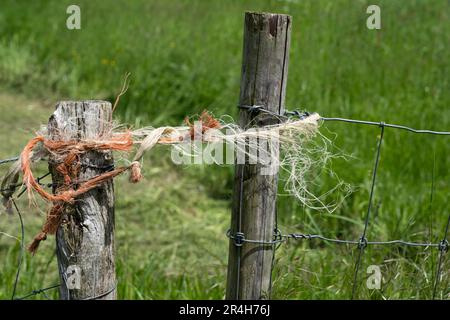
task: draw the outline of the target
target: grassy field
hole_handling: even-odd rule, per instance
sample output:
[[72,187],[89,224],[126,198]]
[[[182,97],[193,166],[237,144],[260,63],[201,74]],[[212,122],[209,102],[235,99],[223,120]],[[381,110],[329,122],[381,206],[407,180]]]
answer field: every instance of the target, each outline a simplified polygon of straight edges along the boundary
[[[294,17],[286,104],[288,108],[308,109],[329,117],[335,116],[386,122],[445,131],[450,131],[450,3],[444,0],[416,1],[377,1],[382,11],[382,29],[377,31],[366,29],[366,7],[374,1],[327,0],[279,1],[198,0],[140,1],[77,1],[81,8],[82,30],[72,31],[65,28],[66,7],[74,1],[19,1],[3,0],[0,13],[0,159],[16,155],[40,124],[46,122],[57,100],[69,99],[114,99],[126,72],[132,72],[131,87],[122,99],[117,115],[120,120],[134,126],[179,125],[184,117],[207,109],[218,115],[237,116],[241,60],[243,15],[246,10],[288,13]],[[125,177],[118,178],[116,215],[118,295],[122,299],[220,299],[224,297],[228,244],[225,234],[230,222],[233,167],[173,166],[166,148],[158,148],[146,157],[143,183],[130,187]],[[450,163],[448,138],[413,134],[386,129],[374,202],[375,210],[368,232],[369,241],[400,239],[419,242],[437,242],[442,239],[449,212],[448,206]],[[321,129],[342,152],[353,156],[350,160],[336,159],[331,164],[333,170],[356,189],[333,214],[306,209],[292,198],[282,195],[277,208],[282,232],[318,233],[331,237],[358,239],[362,231],[379,129],[339,123],[325,123]],[[273,299],[347,299],[351,294],[356,248],[311,241],[297,242],[291,241],[278,249],[275,261]],[[364,255],[357,297],[363,299],[431,299],[438,252],[435,248],[368,247]],[[49,237],[35,257],[26,254],[18,287],[18,296],[58,281],[53,237]],[[17,217],[0,214],[0,299],[10,299],[19,253],[19,226]],[[28,243],[39,229],[45,213],[29,207],[25,199],[21,199]],[[384,280],[381,290],[370,290],[365,286],[368,265],[380,265]],[[450,264],[447,253],[444,259],[442,278],[436,298],[450,299]],[[318,192],[331,186],[326,174],[318,175]],[[58,293],[51,291],[47,294],[55,299]]]

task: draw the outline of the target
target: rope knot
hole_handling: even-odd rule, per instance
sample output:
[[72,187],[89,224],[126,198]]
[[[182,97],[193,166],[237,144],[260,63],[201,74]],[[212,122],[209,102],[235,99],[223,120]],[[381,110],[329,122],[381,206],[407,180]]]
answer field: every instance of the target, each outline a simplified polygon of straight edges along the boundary
[[35,237],[30,245],[29,244],[28,250],[34,255],[36,252],[39,246],[40,242],[46,240],[47,238],[47,233],[43,231],[36,235]]
[[129,181],[132,183],[137,183],[142,179],[141,166],[141,165],[139,161],[133,161],[130,166],[130,174]]

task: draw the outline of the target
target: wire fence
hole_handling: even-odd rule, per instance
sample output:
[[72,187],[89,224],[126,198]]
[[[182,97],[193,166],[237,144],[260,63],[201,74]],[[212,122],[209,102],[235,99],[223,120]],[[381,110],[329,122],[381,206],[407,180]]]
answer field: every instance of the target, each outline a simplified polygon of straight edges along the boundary
[[[276,215],[275,227],[273,240],[269,241],[254,239],[246,239],[241,227],[241,223],[238,223],[238,227],[236,233],[232,234],[230,229],[227,232],[227,237],[233,240],[234,245],[239,249],[245,243],[250,243],[264,245],[275,246],[290,239],[299,240],[312,240],[316,239],[336,244],[340,244],[357,245],[358,251],[353,276],[353,283],[351,295],[351,300],[355,299],[357,291],[358,278],[364,251],[368,245],[399,245],[415,247],[431,247],[439,249],[438,263],[434,277],[434,282],[432,296],[435,299],[440,279],[442,268],[444,254],[448,251],[449,247],[448,235],[450,223],[450,213],[444,229],[442,241],[435,243],[418,243],[401,240],[379,241],[369,241],[367,238],[367,233],[372,211],[376,182],[378,172],[381,149],[385,132],[385,128],[391,128],[399,130],[404,130],[416,134],[426,134],[444,136],[450,136],[450,132],[443,131],[423,130],[416,129],[401,125],[391,124],[383,122],[377,122],[340,118],[333,118],[321,117],[320,119],[325,122],[342,122],[352,124],[371,126],[376,126],[380,128],[380,136],[376,149],[371,182],[367,209],[364,220],[364,228],[358,240],[338,239],[329,238],[322,235],[297,233],[282,234],[278,227],[278,216]],[[259,113],[264,113],[274,117],[280,120],[285,120],[294,117],[304,119],[311,114],[308,112],[296,110],[292,111],[285,111],[283,115],[278,114],[267,110],[262,106],[258,106],[238,105],[238,107],[251,113],[255,116]],[[238,271],[240,268],[240,252],[238,252],[237,267]],[[237,291],[239,291],[239,277],[237,277]],[[240,198],[242,201],[243,190],[240,190]],[[242,219],[239,212],[238,221]]]
[[[419,134],[425,134],[445,136],[450,136],[450,132],[426,130],[420,130],[400,125],[390,124],[383,122],[375,122],[341,118],[331,118],[321,117],[321,120],[327,122],[342,122],[346,123],[370,126],[376,126],[380,128],[380,137],[377,144],[371,182],[367,209],[364,220],[364,227],[359,239],[339,239],[331,238],[318,234],[313,234],[295,233],[283,234],[278,227],[278,218],[276,217],[273,239],[269,241],[245,238],[245,234],[241,232],[241,223],[238,224],[238,231],[233,235],[229,229],[225,235],[233,241],[234,245],[239,248],[246,243],[274,246],[275,251],[277,246],[290,240],[319,240],[335,244],[339,244],[356,245],[358,252],[354,268],[351,298],[355,298],[357,291],[358,278],[364,252],[368,246],[379,245],[397,245],[414,247],[433,248],[437,248],[439,252],[439,257],[434,277],[434,281],[432,297],[435,299],[440,279],[445,254],[449,248],[449,241],[447,240],[450,227],[450,213],[443,232],[442,240],[434,244],[430,242],[426,243],[404,241],[400,239],[387,241],[369,241],[367,238],[367,233],[371,216],[377,176],[382,145],[385,132],[385,128],[391,128],[399,130],[405,130],[412,133]],[[12,203],[19,218],[21,233],[20,246],[20,250],[15,280],[13,288],[12,299],[17,300],[21,300],[41,294],[48,298],[46,292],[53,289],[59,288],[61,284],[58,284],[35,290],[21,297],[16,298],[17,286],[25,250],[24,241],[25,234],[22,216],[16,202],[13,197]],[[283,116],[266,110],[260,106],[240,106],[238,107],[253,113],[263,112],[280,119],[287,119],[293,117],[297,117],[303,119],[310,115],[308,112],[296,111],[286,111]],[[37,178],[37,182],[44,187],[53,187],[54,183],[43,183],[42,180],[49,176],[49,172]],[[0,160],[0,165],[16,161],[20,158],[18,156]],[[97,296],[87,298],[87,300],[92,299],[97,299],[107,295],[116,289],[116,285],[112,289],[107,292]],[[18,199],[26,190],[25,188],[18,193],[15,199]],[[113,170],[115,166],[109,166],[101,169]],[[237,266],[239,271],[240,258],[238,252]],[[24,186],[20,182],[14,188]],[[243,190],[240,190],[240,197],[243,197]],[[9,191],[11,188],[0,190],[1,191]],[[239,284],[235,287],[239,288]],[[239,276],[237,280],[239,283]]]

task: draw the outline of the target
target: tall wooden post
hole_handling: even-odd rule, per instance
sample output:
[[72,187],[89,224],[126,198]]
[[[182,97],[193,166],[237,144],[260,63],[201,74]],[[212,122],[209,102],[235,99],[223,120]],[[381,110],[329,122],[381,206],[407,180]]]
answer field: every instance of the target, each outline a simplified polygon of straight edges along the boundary
[[[240,96],[239,105],[244,106],[259,106],[277,114],[283,114],[286,88],[290,41],[291,17],[287,15],[263,13],[246,12],[245,17],[243,58]],[[235,179],[233,204],[230,233],[234,236],[239,233],[246,239],[268,241],[273,241],[276,211],[276,202],[278,179],[278,170],[271,175],[262,174],[262,164],[245,164],[235,166]],[[270,297],[272,260],[274,253],[274,246],[245,242],[238,244],[235,239],[230,239],[229,252],[227,287],[226,299],[265,299]],[[255,122],[254,114],[242,108],[240,114],[240,125],[245,128],[252,124],[260,126],[276,122],[274,117],[264,117]]]
[[[110,300],[116,298],[116,288],[114,241],[114,194],[113,181],[109,181],[79,197],[64,213],[62,225],[58,228],[56,240],[58,265],[60,274],[60,299],[103,299]],[[98,139],[110,132],[112,125],[112,111],[110,102],[100,101],[69,101],[58,103],[55,111],[49,120],[48,129],[51,140],[69,140]],[[82,181],[105,172],[113,166],[112,152],[90,151],[80,157],[81,164],[78,179]],[[55,169],[57,164],[50,157],[49,166],[55,186],[61,182],[61,177]]]

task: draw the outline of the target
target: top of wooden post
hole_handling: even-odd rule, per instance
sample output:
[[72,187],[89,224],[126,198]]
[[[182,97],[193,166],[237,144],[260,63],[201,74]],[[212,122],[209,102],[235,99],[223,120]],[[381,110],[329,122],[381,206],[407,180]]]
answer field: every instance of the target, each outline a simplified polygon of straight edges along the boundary
[[105,137],[111,133],[112,127],[112,107],[110,102],[99,100],[84,100],[82,101],[61,101],[57,103],[55,110],[50,118],[49,123],[50,132],[53,139],[57,139],[68,140],[75,139],[79,140],[84,139],[97,139],[101,137]]
[[[284,107],[285,93],[286,89],[290,42],[291,16],[282,14],[251,12],[246,12],[245,17],[242,73],[241,82],[240,105],[256,106],[260,106],[274,113],[284,114]],[[244,126],[252,120],[241,111],[241,126]],[[260,123],[261,126],[268,123]]]

